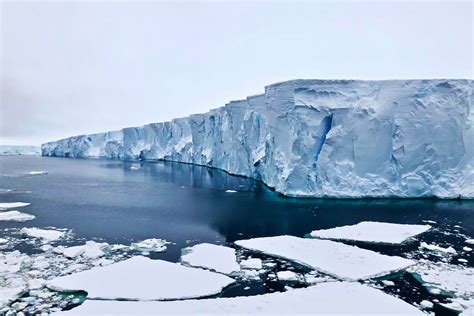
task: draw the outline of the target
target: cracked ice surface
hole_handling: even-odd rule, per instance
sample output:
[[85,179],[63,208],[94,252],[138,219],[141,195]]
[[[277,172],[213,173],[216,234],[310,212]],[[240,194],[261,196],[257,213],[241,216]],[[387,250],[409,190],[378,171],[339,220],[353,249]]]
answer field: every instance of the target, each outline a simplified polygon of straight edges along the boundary
[[237,262],[236,253],[233,248],[205,243],[182,249],[181,263],[191,266],[204,268],[225,274],[231,274],[240,271],[240,267]]
[[72,137],[42,145],[42,154],[47,156],[119,158],[124,159],[159,159],[196,164],[219,168],[233,174],[256,178],[283,194],[293,196],[334,197],[410,197],[433,196],[441,198],[474,198],[474,105],[472,101],[474,80],[396,80],[374,81],[344,80],[294,80],[266,86],[264,94],[233,102],[204,114],[198,114],[164,123],[157,123],[110,132]]
[[62,291],[72,291],[83,290],[87,292],[89,299],[117,299],[140,300],[159,300],[193,298],[208,296],[220,293],[223,288],[235,282],[234,280],[221,274],[208,271],[201,269],[185,267],[177,263],[173,263],[161,260],[152,260],[146,257],[137,256],[120,262],[57,278],[47,282],[47,286],[52,289]]
[[278,236],[274,237],[267,237],[236,241],[235,244],[241,247],[254,251],[277,257],[283,258],[319,271],[342,279],[353,280],[366,279],[386,275],[406,268],[414,264],[414,261],[399,257],[383,255],[372,251],[327,240],[312,239],[289,236]]
[[64,315],[107,314],[196,314],[204,315],[213,314],[223,315],[228,314],[259,314],[272,315],[285,314],[289,315],[300,314],[314,315],[319,314],[378,314],[386,312],[407,315],[425,315],[413,306],[397,298],[386,294],[381,291],[361,284],[348,282],[329,282],[306,288],[285,292],[243,297],[177,301],[171,302],[135,302],[87,300],[84,304],[70,311],[64,313]]
[[400,224],[377,222],[361,222],[355,225],[345,226],[322,230],[315,230],[310,233],[311,237],[315,237],[325,239],[358,241],[373,243],[400,244],[415,236],[425,232],[429,230],[432,227],[428,225],[416,225]]

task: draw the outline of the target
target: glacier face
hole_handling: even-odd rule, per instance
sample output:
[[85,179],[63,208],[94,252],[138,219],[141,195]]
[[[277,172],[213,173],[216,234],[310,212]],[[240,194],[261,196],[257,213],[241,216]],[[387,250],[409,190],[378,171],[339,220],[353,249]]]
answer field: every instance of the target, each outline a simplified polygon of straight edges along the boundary
[[267,86],[264,94],[229,103],[221,108],[164,123],[156,123],[104,133],[77,136],[42,144],[42,155],[49,156],[166,160],[197,164],[219,168],[233,174],[259,179],[280,193],[291,196],[325,197],[405,197],[474,198],[474,117],[473,94],[474,80],[398,80],[376,81],[342,80],[294,80]]

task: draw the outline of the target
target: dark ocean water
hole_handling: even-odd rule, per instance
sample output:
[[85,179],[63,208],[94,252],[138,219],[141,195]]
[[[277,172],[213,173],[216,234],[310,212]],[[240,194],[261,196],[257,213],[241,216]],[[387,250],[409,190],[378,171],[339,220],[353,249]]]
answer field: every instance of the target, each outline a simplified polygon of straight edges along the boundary
[[[461,249],[466,236],[474,237],[474,201],[420,199],[373,199],[357,200],[301,199],[284,197],[254,180],[229,175],[219,170],[185,164],[166,162],[136,162],[112,160],[94,160],[17,156],[0,157],[0,202],[28,201],[31,205],[20,210],[35,215],[36,219],[24,223],[0,222],[0,235],[6,234],[5,229],[19,227],[55,227],[72,229],[77,241],[95,239],[113,243],[128,243],[149,238],[163,238],[174,243],[166,252],[153,255],[153,257],[178,262],[181,248],[203,242],[225,244],[240,239],[287,234],[302,237],[313,230],[353,224],[363,221],[377,221],[413,224],[425,224],[424,220],[435,221],[436,229],[420,236],[418,240]],[[397,294],[410,301],[418,301],[427,296],[420,287],[414,292],[409,276],[401,275],[397,282]],[[400,255],[418,249],[419,242],[413,242],[402,246],[368,245],[363,247],[392,255]],[[237,286],[222,295],[247,295],[277,290],[282,286],[261,283],[245,293]],[[19,250],[31,253],[40,251],[29,246],[19,244]],[[28,171],[48,171],[46,175],[28,175]],[[462,256],[469,261],[467,265],[474,266],[473,256]],[[225,193],[227,189],[239,191],[236,193]],[[5,194],[4,189],[14,190]],[[457,263],[456,256],[451,261]],[[404,295],[405,287],[409,288]]]

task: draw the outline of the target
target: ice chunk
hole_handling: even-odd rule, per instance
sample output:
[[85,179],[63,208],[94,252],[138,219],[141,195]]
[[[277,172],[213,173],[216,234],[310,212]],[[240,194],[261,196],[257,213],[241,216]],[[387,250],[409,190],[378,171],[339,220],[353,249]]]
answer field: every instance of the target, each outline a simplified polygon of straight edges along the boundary
[[96,267],[89,270],[61,277],[48,281],[47,286],[52,289],[62,291],[68,291],[83,290],[87,292],[89,299],[117,299],[140,300],[160,300],[194,298],[218,294],[224,288],[234,282],[234,280],[221,274],[201,269],[186,267],[179,264],[160,260],[153,260],[140,256],[136,256],[124,261],[102,267]]
[[230,274],[235,272],[240,271],[240,266],[237,264],[235,251],[233,248],[205,243],[182,249],[181,262],[190,266],[203,268],[226,274]]
[[416,225],[400,224],[377,222],[364,221],[354,225],[338,227],[330,229],[312,231],[310,236],[325,239],[359,241],[373,243],[396,244],[400,244],[415,236],[425,232],[432,227],[428,225]]
[[278,236],[274,237],[267,237],[236,241],[235,243],[239,246],[269,255],[286,259],[322,272],[342,279],[355,280],[371,278],[385,275],[397,271],[402,270],[414,264],[414,261],[399,257],[383,255],[372,251],[327,240],[301,238],[290,236]]
[[262,260],[258,258],[250,258],[240,262],[240,265],[242,269],[254,269],[258,270],[262,269]]
[[30,237],[43,239],[42,240],[45,242],[50,242],[55,241],[64,237],[66,233],[67,232],[49,229],[29,228],[21,228],[20,232]]
[[0,209],[4,209],[17,208],[24,207],[30,205],[30,203],[20,202],[3,202],[5,203],[0,203]]
[[294,282],[299,280],[298,274],[292,271],[280,271],[278,272],[277,273],[277,279],[283,282]]
[[450,254],[457,254],[456,250],[452,247],[450,246],[446,248],[444,248],[434,244],[428,244],[422,241],[419,248],[421,249],[425,249],[430,251],[447,253]]
[[466,242],[465,243],[469,244],[473,244],[474,246],[474,239],[468,239],[464,241]]
[[434,304],[430,301],[426,300],[424,300],[420,302],[420,307],[423,309],[429,309],[433,308]]
[[151,239],[147,239],[140,242],[134,243],[131,244],[131,249],[134,250],[142,251],[147,252],[162,252],[166,251],[167,247],[166,245],[170,243],[164,239],[152,238]]
[[104,255],[104,248],[110,245],[106,243],[98,243],[94,241],[87,241],[84,245],[68,247],[59,246],[55,248],[55,252],[61,253],[66,257],[71,258],[75,258],[79,256],[90,259],[96,259]]
[[22,222],[34,219],[36,217],[35,216],[30,214],[24,213],[17,211],[8,211],[6,212],[0,212],[0,221],[13,221]]
[[9,240],[5,238],[0,238],[0,244],[5,244],[9,242]]
[[235,190],[231,190],[229,189],[224,192],[229,193],[237,193],[237,191]]
[[224,315],[228,314],[249,315],[290,315],[303,314],[307,315],[330,314],[359,315],[392,313],[402,315],[424,315],[421,311],[409,304],[395,297],[386,294],[381,291],[361,284],[349,282],[328,282],[305,288],[285,292],[243,297],[207,299],[166,302],[135,302],[88,300],[80,306],[64,313],[64,315],[74,315],[127,314],[131,315],[146,314],[191,314],[208,315],[213,314]]
[[388,280],[382,280],[383,285],[386,286],[393,286],[396,284],[392,281]]
[[39,175],[48,174],[48,171],[31,171],[30,170],[29,175]]

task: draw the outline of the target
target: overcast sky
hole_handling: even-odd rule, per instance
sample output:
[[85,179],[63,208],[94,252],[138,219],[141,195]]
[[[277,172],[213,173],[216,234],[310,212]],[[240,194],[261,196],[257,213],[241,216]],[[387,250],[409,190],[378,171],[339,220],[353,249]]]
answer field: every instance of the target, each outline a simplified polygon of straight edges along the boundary
[[87,1],[77,2],[1,1],[1,65],[0,144],[34,144],[74,135],[112,130],[168,120],[219,107],[232,100],[263,92],[264,86],[275,82],[300,78],[366,79],[417,78],[473,78],[473,13],[472,2],[346,2],[288,2],[160,2],[156,1],[136,2]]

